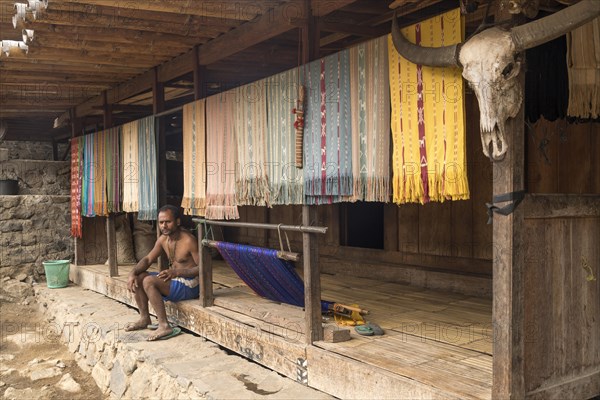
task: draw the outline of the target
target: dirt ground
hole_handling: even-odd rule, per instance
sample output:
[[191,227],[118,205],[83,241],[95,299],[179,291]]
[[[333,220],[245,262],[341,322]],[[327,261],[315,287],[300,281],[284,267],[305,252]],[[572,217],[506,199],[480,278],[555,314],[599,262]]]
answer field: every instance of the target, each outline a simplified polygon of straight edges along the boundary
[[[85,373],[77,364],[73,354],[69,352],[67,346],[57,337],[57,333],[51,324],[47,322],[39,310],[34,297],[29,297],[20,303],[12,302],[4,298],[0,299],[0,398],[37,399],[45,400],[56,399],[64,400],[103,399],[108,397],[103,395],[90,374]],[[56,385],[67,373],[82,387],[79,392],[69,392],[61,389]],[[47,371],[55,371],[61,375],[33,380],[47,373]],[[40,371],[34,376],[35,371]]]

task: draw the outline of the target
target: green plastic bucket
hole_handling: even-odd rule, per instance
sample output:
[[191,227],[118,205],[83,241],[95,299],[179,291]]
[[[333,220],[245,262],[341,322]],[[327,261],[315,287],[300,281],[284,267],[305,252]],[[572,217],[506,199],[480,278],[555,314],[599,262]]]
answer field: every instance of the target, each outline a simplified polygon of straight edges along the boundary
[[53,260],[51,261],[44,261],[43,263],[45,271],[47,283],[47,288],[62,288],[68,286],[69,278],[70,260]]

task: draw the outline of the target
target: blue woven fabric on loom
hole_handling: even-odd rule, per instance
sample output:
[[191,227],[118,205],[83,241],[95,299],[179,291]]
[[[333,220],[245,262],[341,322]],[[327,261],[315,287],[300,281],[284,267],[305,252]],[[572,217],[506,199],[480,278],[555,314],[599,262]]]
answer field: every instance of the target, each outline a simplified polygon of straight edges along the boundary
[[[275,301],[304,307],[304,283],[290,262],[277,258],[277,250],[224,242],[216,242],[217,248],[224,259],[247,285],[260,296]],[[326,311],[329,302],[322,301],[322,311]]]

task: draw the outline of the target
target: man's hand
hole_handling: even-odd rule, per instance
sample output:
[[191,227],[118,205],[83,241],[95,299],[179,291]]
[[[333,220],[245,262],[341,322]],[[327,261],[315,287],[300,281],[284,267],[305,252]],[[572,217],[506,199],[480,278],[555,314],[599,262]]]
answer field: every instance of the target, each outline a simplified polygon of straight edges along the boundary
[[175,269],[167,269],[159,272],[160,273],[156,276],[160,279],[164,280],[165,282],[177,277],[177,275]]
[[130,274],[128,279],[127,286],[128,290],[133,293],[135,293],[135,289],[137,288],[137,276],[133,274]]

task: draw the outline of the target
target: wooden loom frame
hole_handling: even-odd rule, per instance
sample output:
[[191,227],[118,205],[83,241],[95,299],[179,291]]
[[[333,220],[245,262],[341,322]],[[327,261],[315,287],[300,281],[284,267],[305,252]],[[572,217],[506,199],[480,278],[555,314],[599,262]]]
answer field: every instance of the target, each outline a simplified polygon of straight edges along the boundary
[[214,295],[212,287],[213,276],[212,261],[208,248],[211,247],[210,242],[206,240],[204,231],[200,226],[201,224],[208,225],[251,228],[272,230],[302,232],[303,254],[305,317],[305,342],[309,345],[316,341],[323,340],[324,335],[322,325],[320,271],[318,261],[318,250],[317,241],[313,239],[313,235],[327,233],[327,227],[309,226],[304,216],[309,214],[303,212],[303,221],[306,225],[295,226],[291,225],[256,223],[219,221],[196,218],[191,219],[196,223],[198,228],[199,268],[200,290],[200,306],[205,307],[210,307],[214,305]]

